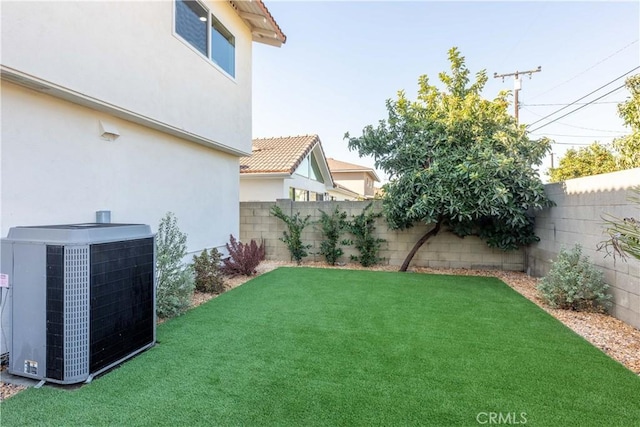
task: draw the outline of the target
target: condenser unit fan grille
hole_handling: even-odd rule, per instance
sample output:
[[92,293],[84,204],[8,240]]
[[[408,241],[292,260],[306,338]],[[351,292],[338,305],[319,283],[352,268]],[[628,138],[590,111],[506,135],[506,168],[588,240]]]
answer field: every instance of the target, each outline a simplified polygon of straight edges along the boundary
[[153,238],[121,242],[116,242],[91,245],[91,290],[90,343],[90,368],[92,372],[120,359],[135,350],[153,341],[154,303],[154,245]]

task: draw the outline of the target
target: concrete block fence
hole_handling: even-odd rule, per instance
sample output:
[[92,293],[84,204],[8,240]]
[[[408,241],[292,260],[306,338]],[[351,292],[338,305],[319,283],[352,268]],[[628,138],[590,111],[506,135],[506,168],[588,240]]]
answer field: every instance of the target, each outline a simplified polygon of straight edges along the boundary
[[603,218],[608,214],[620,218],[631,217],[640,218],[640,209],[628,199],[633,195],[632,187],[640,185],[640,167],[629,170],[569,180],[561,183],[547,184],[544,191],[558,205],[540,212],[536,217],[536,233],[541,240],[527,249],[528,270],[532,275],[540,277],[547,274],[553,261],[562,247],[569,249],[577,243],[582,246],[584,254],[590,257],[591,261],[603,270],[607,282],[611,287],[614,303],[612,314],[616,317],[635,327],[640,329],[640,261],[633,259],[627,261],[617,260],[601,251],[597,251],[597,245],[605,239]]
[[[302,216],[311,215],[312,223],[303,231],[302,239],[304,243],[311,244],[310,255],[306,260],[315,261],[322,261],[323,257],[318,254],[322,238],[319,225],[312,224],[320,220],[320,210],[330,214],[337,205],[340,210],[346,212],[349,218],[359,214],[371,202],[363,201],[349,201],[298,202],[287,199],[281,199],[274,202],[240,202],[240,239],[246,242],[252,239],[265,241],[267,260],[291,260],[286,245],[279,240],[285,228],[284,222],[270,214],[271,205],[277,204],[288,216],[300,211]],[[471,236],[460,238],[443,229],[438,235],[428,241],[418,252],[412,261],[411,266],[443,268],[493,269],[524,271],[524,251],[505,252],[487,247],[479,238]],[[384,259],[384,264],[396,266],[400,266],[415,243],[431,226],[423,225],[403,231],[389,230],[384,219],[379,217],[376,224],[378,237],[385,239],[380,254]],[[358,253],[354,247],[344,247],[345,253],[341,262],[349,262],[350,255]],[[381,201],[374,201],[374,210],[381,211]]]

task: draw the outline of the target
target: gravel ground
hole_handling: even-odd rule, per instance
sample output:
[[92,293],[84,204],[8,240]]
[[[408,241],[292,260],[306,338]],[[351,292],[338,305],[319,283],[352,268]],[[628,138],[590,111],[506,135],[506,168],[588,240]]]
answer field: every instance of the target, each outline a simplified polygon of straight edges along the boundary
[[[497,277],[528,299],[536,304],[591,343],[635,373],[640,375],[640,330],[636,329],[625,323],[606,314],[577,312],[550,308],[544,305],[537,294],[536,287],[538,280],[520,272],[509,272],[493,270],[437,269],[427,268],[409,268],[412,272]],[[24,389],[25,387],[6,383],[0,379],[0,402]],[[288,262],[266,261],[257,266],[257,275],[262,274],[282,266],[296,266]],[[354,269],[365,269],[357,264],[353,264],[331,267],[323,263],[315,262],[307,262],[302,265],[308,267]],[[218,295],[195,292],[191,305],[195,307],[216,297]],[[226,284],[226,289],[232,289],[248,281],[249,277],[240,276],[227,279]],[[387,266],[380,266],[366,269],[384,271],[397,271],[397,267]]]

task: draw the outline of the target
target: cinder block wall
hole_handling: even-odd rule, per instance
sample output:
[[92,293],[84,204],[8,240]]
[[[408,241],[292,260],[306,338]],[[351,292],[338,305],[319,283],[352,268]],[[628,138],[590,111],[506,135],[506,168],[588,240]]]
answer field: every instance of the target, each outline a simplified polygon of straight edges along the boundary
[[[279,240],[285,228],[284,222],[270,215],[270,208],[275,204],[279,205],[283,211],[289,215],[300,212],[302,216],[310,215],[313,222],[320,220],[320,209],[329,214],[337,205],[341,211],[346,211],[349,217],[360,214],[369,202],[353,201],[294,202],[288,199],[282,199],[275,202],[240,202],[240,239],[246,242],[252,239],[265,241],[267,259],[276,260],[290,260],[290,256],[285,244]],[[524,251],[505,252],[490,248],[478,238],[472,236],[459,238],[443,229],[438,235],[431,239],[418,251],[410,266],[442,268],[493,269],[524,271]],[[431,226],[423,225],[403,231],[389,230],[384,219],[379,217],[376,224],[378,236],[387,240],[382,246],[380,255],[385,258],[384,264],[400,266],[415,243]],[[318,254],[322,237],[318,225],[309,225],[302,234],[303,243],[311,244],[310,255],[306,260],[322,261],[323,257]],[[358,254],[354,247],[346,247],[342,262],[348,262],[350,254]],[[374,210],[381,210],[381,202],[374,201]]]
[[613,315],[640,330],[640,261],[631,259],[626,262],[619,259],[615,260],[604,252],[596,250],[599,243],[605,239],[603,218],[608,214],[620,218],[631,217],[640,218],[640,211],[637,205],[627,199],[634,194],[630,188],[640,185],[640,168],[629,170],[569,180],[562,183],[546,184],[545,191],[557,205],[539,213],[536,218],[536,234],[541,238],[540,242],[531,246],[527,251],[528,269],[531,275],[542,277],[547,274],[554,259],[562,247],[569,249],[577,243],[583,247],[583,253],[588,256],[594,264],[603,269],[606,281],[610,285],[614,300]]

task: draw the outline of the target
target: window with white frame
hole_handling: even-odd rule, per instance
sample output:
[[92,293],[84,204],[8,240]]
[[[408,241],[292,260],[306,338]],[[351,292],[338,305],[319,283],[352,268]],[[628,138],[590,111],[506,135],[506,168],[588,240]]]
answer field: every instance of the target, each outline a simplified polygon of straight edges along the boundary
[[311,153],[305,157],[297,168],[295,172],[297,174],[318,182],[325,183],[317,161],[315,155]]
[[235,38],[215,17],[211,16],[211,52],[210,56],[211,60],[227,72],[230,76],[235,76]]
[[307,190],[300,189],[291,187],[289,189],[289,198],[294,201],[324,201],[328,194],[323,193],[319,193]]
[[204,55],[231,76],[235,78],[235,38],[220,21],[211,14],[202,4],[194,0],[175,0],[175,32],[197,50]]

